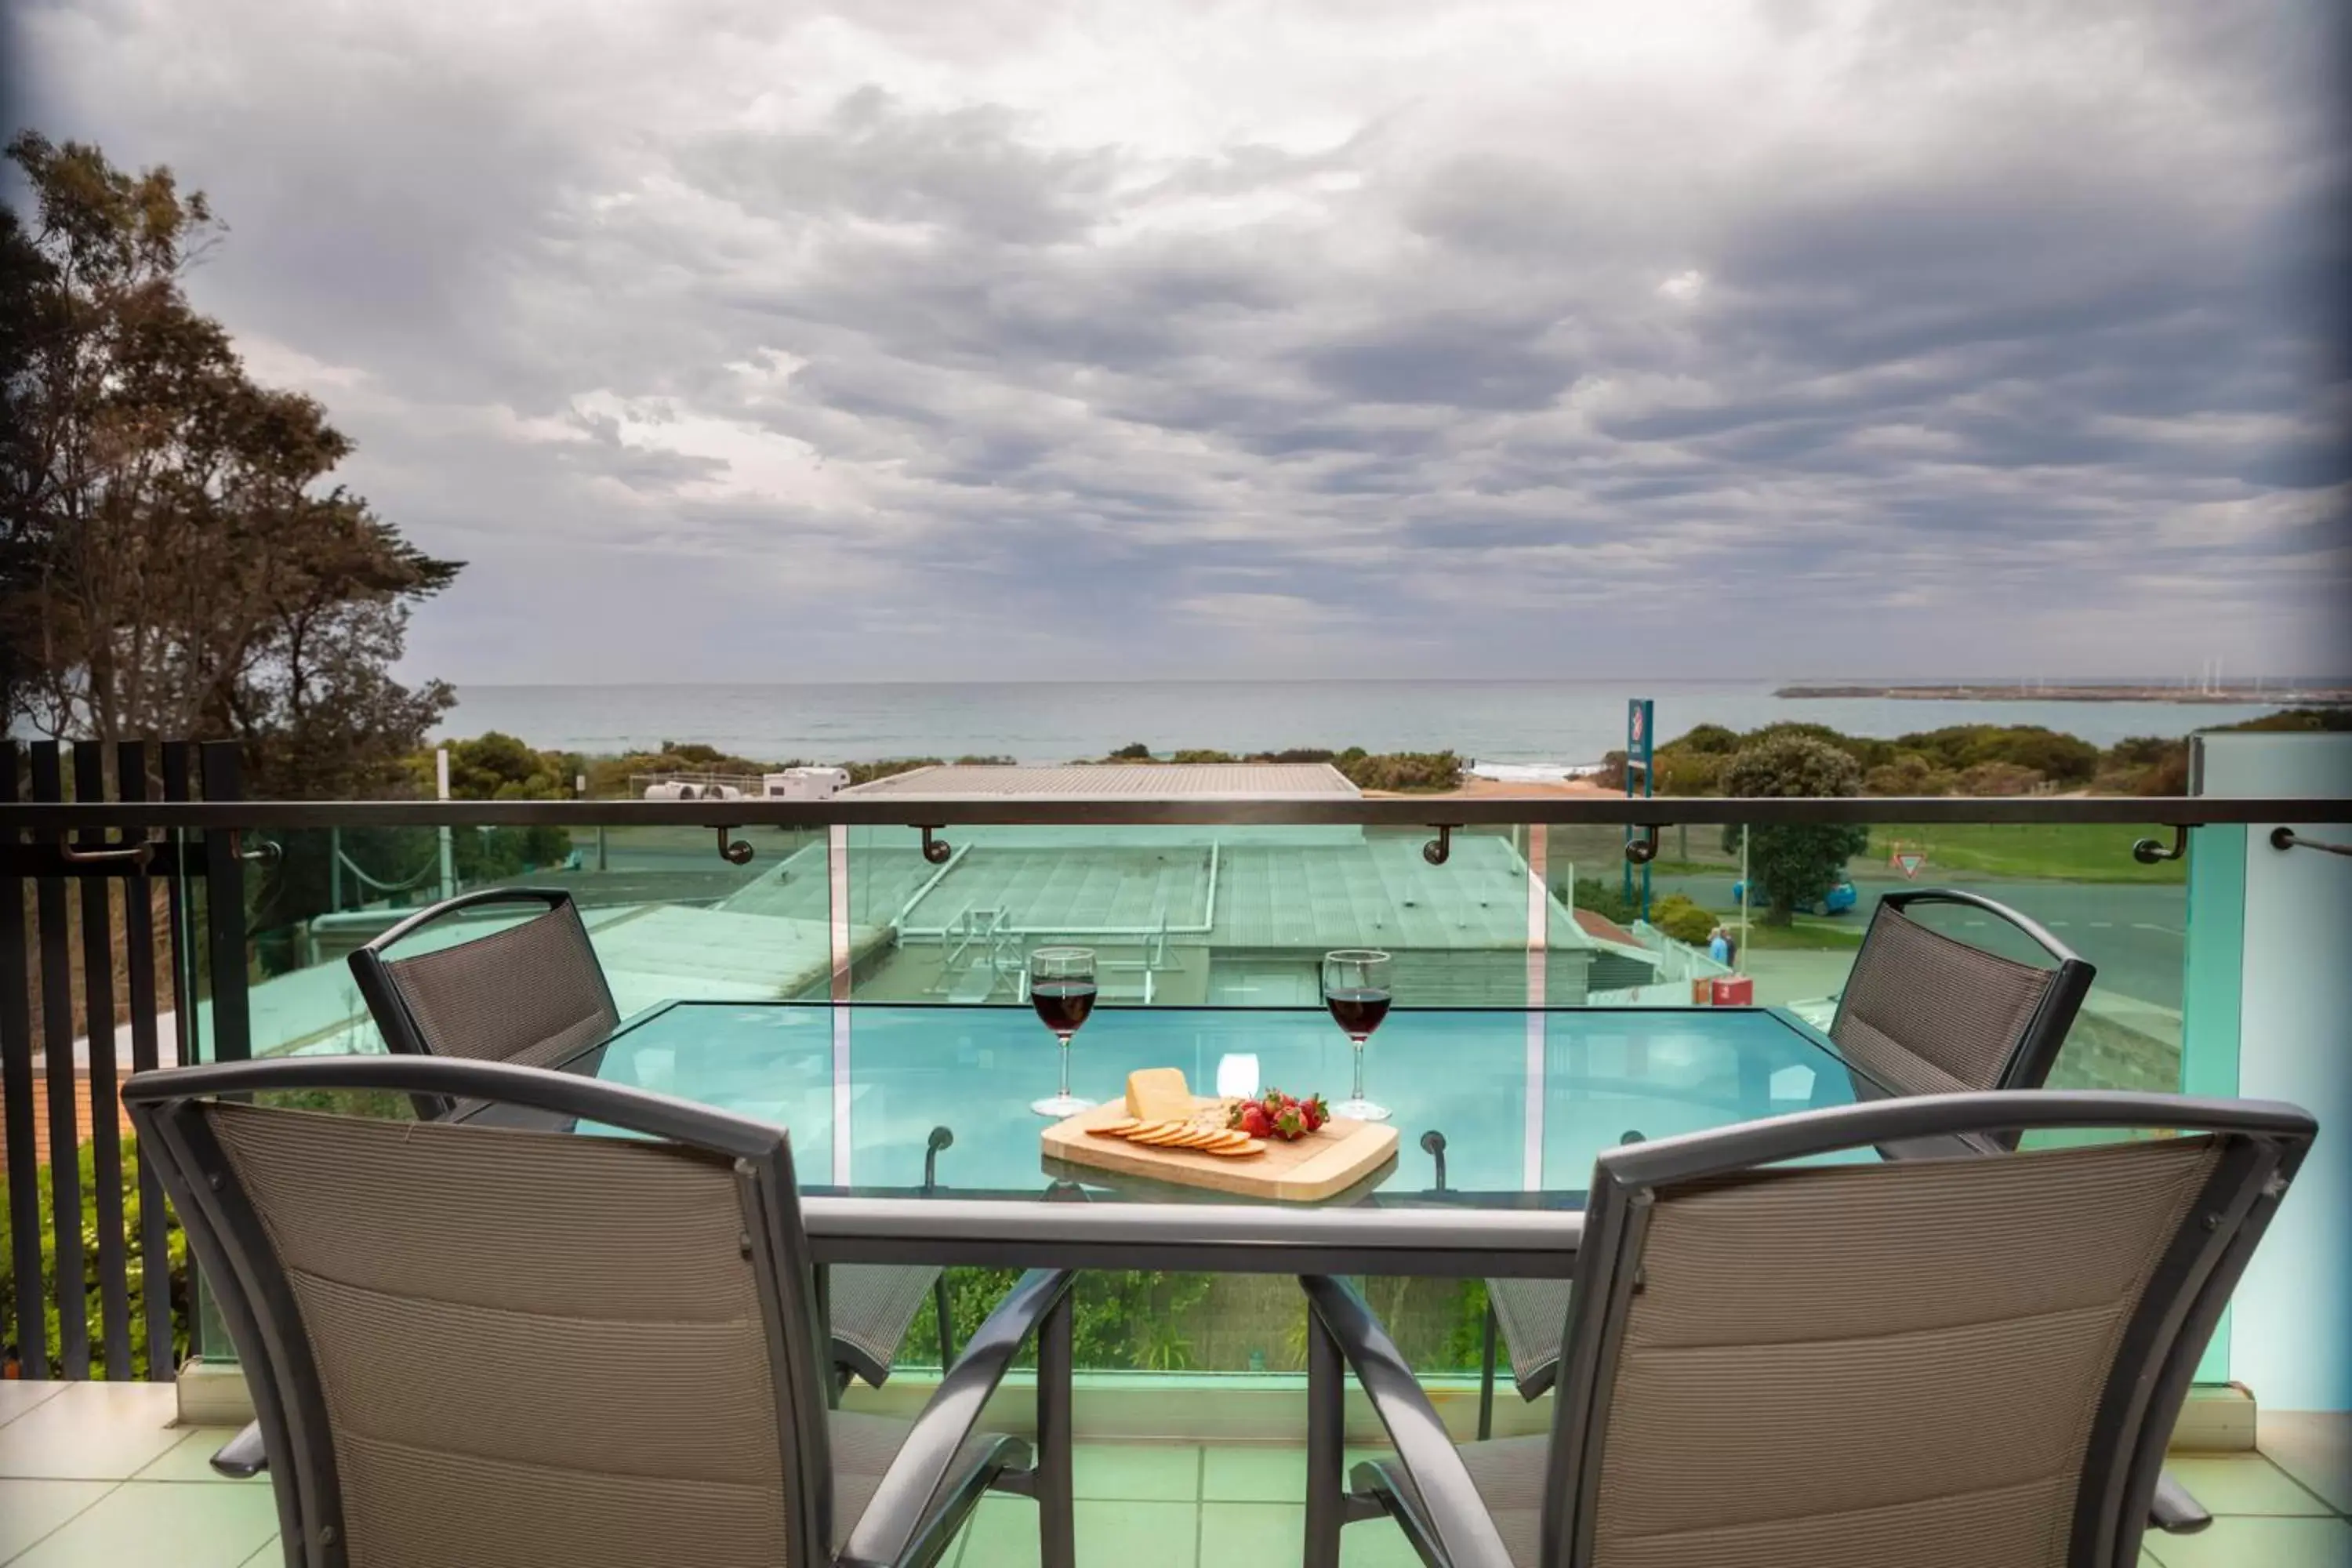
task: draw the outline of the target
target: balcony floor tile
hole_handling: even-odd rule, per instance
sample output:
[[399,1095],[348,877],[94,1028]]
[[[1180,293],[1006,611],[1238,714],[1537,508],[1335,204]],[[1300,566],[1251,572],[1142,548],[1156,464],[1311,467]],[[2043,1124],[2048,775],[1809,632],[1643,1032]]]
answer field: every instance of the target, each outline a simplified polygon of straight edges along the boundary
[[[1121,1568],[1197,1568],[1201,1505],[1194,1501],[1087,1500],[1076,1502],[1075,1511],[1076,1558],[1081,1564],[1117,1563]],[[993,1498],[982,1500],[967,1528],[953,1568],[1032,1568],[1039,1563],[1036,1506],[1026,1499]]]
[[1305,1448],[1297,1447],[1223,1445],[1205,1449],[1202,1498],[1213,1502],[1300,1504],[1304,1499],[1307,1474]]
[[1133,1443],[1079,1444],[1074,1453],[1074,1493],[1078,1500],[1192,1501],[1202,1496],[1202,1449],[1191,1444]]
[[241,1486],[268,1486],[269,1479],[268,1471],[244,1479],[224,1477],[210,1468],[210,1458],[237,1432],[236,1427],[203,1427],[187,1429],[173,1447],[136,1473],[135,1479],[146,1481],[208,1482],[224,1481]]
[[118,1568],[121,1564],[171,1563],[174,1568],[239,1568],[277,1534],[276,1501],[268,1490],[239,1486],[131,1481],[120,1485],[12,1562],[9,1568]]
[[2276,1465],[2341,1513],[2352,1514],[2352,1412],[2263,1412],[2258,1415],[2258,1448]]
[[4,1425],[72,1385],[64,1383],[21,1380],[0,1380],[0,1425]]
[[175,1390],[169,1384],[86,1383],[71,1384],[0,1426],[0,1477],[121,1480],[163,1454],[180,1441],[183,1434],[171,1426],[176,1415]]
[[2328,1504],[2261,1454],[2203,1456],[2176,1455],[2167,1461],[2167,1470],[2210,1511],[2217,1516],[2320,1516],[2333,1511]]
[[2341,1518],[2218,1517],[2211,1528],[2193,1536],[2172,1536],[2151,1532],[2144,1542],[2144,1555],[2152,1557],[2165,1568],[2245,1568],[2257,1563],[2263,1568],[2352,1568],[2352,1523]]
[[30,1548],[102,1499],[115,1485],[107,1481],[20,1479],[0,1479],[0,1564]]

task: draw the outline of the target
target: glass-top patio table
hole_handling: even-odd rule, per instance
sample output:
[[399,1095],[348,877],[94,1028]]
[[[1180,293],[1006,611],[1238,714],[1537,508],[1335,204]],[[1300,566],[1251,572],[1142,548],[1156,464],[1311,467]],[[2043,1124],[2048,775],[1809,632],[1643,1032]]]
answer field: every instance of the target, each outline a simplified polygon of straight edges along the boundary
[[[1046,1161],[1030,1101],[1055,1082],[1054,1039],[1027,1007],[676,1002],[649,1010],[558,1066],[784,1125],[790,1131],[812,1259],[821,1266],[858,1263],[1470,1277],[1571,1277],[1582,1232],[1582,1201],[1595,1154],[1611,1146],[1884,1095],[1847,1066],[1827,1038],[1788,1012],[1756,1007],[1406,1010],[1392,1012],[1369,1048],[1368,1089],[1393,1110],[1400,1152],[1385,1170],[1323,1205],[1278,1205],[1163,1186],[1139,1191],[1110,1173]],[[1102,1100],[1120,1095],[1131,1069],[1174,1065],[1198,1093],[1215,1093],[1224,1073],[1297,1094],[1338,1094],[1350,1072],[1349,1042],[1321,1009],[1148,1007],[1097,1011],[1074,1044],[1073,1091]],[[1343,1373],[1337,1344],[1309,1313],[1305,1551],[1307,1568],[1334,1568],[1343,1499]],[[1066,1300],[1039,1328],[1037,1495],[1070,1494],[1071,1322]],[[1075,1543],[1055,1526],[1040,1542],[1044,1568],[1075,1568]]]
[[[813,1250],[820,1261],[1541,1276],[1570,1273],[1591,1161],[1603,1148],[1882,1094],[1846,1066],[1826,1037],[1780,1008],[1708,1007],[1398,1010],[1370,1044],[1368,1080],[1401,1133],[1396,1163],[1334,1202],[1310,1210],[1123,1180],[1043,1160],[1032,1100],[1055,1083],[1054,1039],[1026,1007],[676,1001],[644,1012],[560,1067],[772,1121],[790,1129]],[[1349,1080],[1349,1042],[1320,1008],[1149,1007],[1097,1010],[1074,1043],[1073,1090],[1097,1100],[1119,1097],[1131,1069],[1174,1065],[1200,1094],[1216,1091],[1222,1068],[1264,1087],[1337,1097]]]

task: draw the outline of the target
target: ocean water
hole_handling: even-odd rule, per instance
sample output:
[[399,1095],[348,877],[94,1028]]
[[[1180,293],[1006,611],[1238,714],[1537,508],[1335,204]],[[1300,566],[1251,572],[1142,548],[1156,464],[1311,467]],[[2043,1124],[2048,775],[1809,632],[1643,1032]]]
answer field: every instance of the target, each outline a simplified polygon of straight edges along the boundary
[[1197,746],[1239,752],[1305,746],[1394,751],[1452,750],[1474,761],[1523,764],[1584,764],[1623,744],[1628,698],[1654,699],[1661,743],[1706,721],[1745,730],[1784,720],[1820,722],[1849,733],[1888,737],[1958,723],[2042,724],[2105,746],[2131,735],[2174,736],[2270,712],[2269,705],[1775,698],[1775,682],[1441,681],[1268,681],[1256,682],[727,684],[662,686],[463,686],[440,733],[450,738],[501,730],[542,749],[608,754],[654,747],[664,740],[703,742],[750,759],[837,762],[897,756],[990,754],[1041,764],[1097,756],[1136,741],[1160,752]]

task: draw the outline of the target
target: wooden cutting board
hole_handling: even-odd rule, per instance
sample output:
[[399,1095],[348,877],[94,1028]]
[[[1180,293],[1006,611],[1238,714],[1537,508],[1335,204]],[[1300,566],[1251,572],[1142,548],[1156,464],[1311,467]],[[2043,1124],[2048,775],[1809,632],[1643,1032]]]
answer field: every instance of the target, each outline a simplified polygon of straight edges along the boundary
[[[1138,1145],[1122,1139],[1094,1134],[1089,1129],[1125,1119],[1124,1102],[1115,1100],[1065,1120],[1041,1133],[1045,1157],[1102,1170],[1270,1201],[1316,1203],[1353,1185],[1394,1156],[1399,1135],[1392,1125],[1336,1119],[1294,1143],[1269,1138],[1263,1153],[1227,1159],[1187,1150]],[[1196,1106],[1213,1102],[1196,1097]]]

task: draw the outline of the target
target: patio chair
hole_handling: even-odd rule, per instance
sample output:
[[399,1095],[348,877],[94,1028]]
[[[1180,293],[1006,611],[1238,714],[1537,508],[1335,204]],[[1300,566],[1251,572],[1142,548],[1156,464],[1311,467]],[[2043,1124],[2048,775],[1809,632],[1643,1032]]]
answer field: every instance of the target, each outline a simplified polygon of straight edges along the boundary
[[[620,1018],[585,926],[568,892],[551,889],[503,888],[462,894],[406,918],[350,955],[352,975],[388,1047],[398,1051],[546,1066],[611,1035]],[[943,1363],[955,1354],[951,1312],[941,1269],[856,1264],[829,1269],[826,1284],[835,1365],[843,1386],[852,1375],[880,1388],[917,1314],[928,1300],[937,1316]],[[488,935],[404,958],[389,958],[388,950],[429,925],[463,911],[512,902],[545,905],[545,913]],[[937,1152],[953,1140],[936,1131],[926,1156],[926,1184],[929,1184]],[[420,1117],[442,1117],[456,1108],[426,1099],[417,1101]]]
[[[2095,970],[2035,921],[1993,900],[1955,889],[1922,889],[1883,893],[1841,996],[1829,1034],[1845,1059],[1863,1073],[1865,1097],[1877,1097],[1879,1084],[1906,1095],[2042,1087],[2096,973]],[[1536,1399],[1552,1386],[1568,1306],[1569,1282],[1559,1280],[1488,1280],[1489,1339],[1498,1329],[1522,1398]],[[1927,928],[1905,911],[1918,904],[1958,904],[1990,914],[2038,945],[2053,962],[2047,968],[1998,955]],[[1492,1345],[1482,1386],[1482,1410],[1492,1410]],[[1890,1157],[1939,1149],[1907,1150],[1891,1145],[1881,1151]]]
[[[2128,1568],[2161,1498],[2160,1463],[2200,1352],[2316,1131],[2311,1117],[2291,1105],[2054,1090],[1905,1098],[1819,1110],[1606,1151],[1596,1163],[1576,1266],[1556,1408],[1549,1436],[1454,1445],[1408,1366],[1351,1286],[1325,1278],[1304,1280],[1316,1321],[1358,1374],[1396,1452],[1355,1468],[1359,1517],[1385,1510],[1435,1568],[1776,1568],[1822,1563]],[[1941,1158],[1790,1164],[1885,1142],[2083,1129],[2170,1130],[2183,1135]]]
[[[1068,1479],[1028,1471],[1028,1444],[977,1427],[982,1409],[1026,1341],[1067,1310],[1068,1272],[1033,1270],[1000,1303],[912,1423],[834,1410],[787,1133],[778,1127],[621,1086],[541,1068],[427,1057],[281,1058],[147,1072],[131,1079],[122,1098],[158,1167],[244,1364],[273,1476],[286,1562],[318,1568],[352,1562],[554,1564],[927,1564],[937,1563],[986,1488],[1041,1492],[1041,1526],[1067,1541]],[[279,1090],[437,1094],[562,1120],[553,1129],[343,1116],[251,1102]],[[577,1121],[629,1136],[565,1131]],[[1067,1456],[1049,1426],[1040,1450]]]

